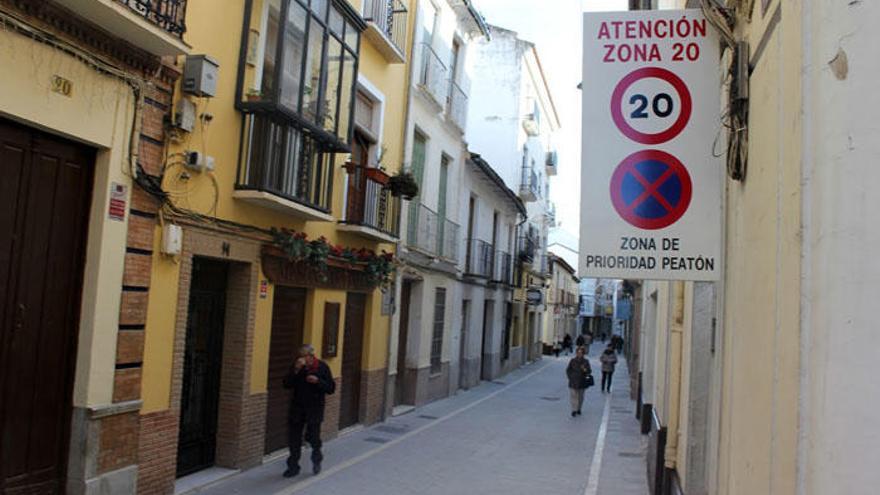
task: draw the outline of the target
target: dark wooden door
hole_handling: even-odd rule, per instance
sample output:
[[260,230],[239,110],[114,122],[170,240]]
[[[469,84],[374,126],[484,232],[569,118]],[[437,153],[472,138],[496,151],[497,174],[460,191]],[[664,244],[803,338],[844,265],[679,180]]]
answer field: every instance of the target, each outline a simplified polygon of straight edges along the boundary
[[0,246],[0,493],[63,493],[68,448],[72,393],[85,248],[93,172],[94,152],[88,148],[0,119]]
[[481,365],[481,380],[492,380],[492,372],[491,368],[492,364],[490,360],[492,358],[491,351],[491,341],[493,329],[494,305],[494,300],[484,300],[484,310],[482,336]]
[[366,306],[366,295],[357,293],[348,293],[346,301],[344,331],[340,401],[339,424],[340,429],[359,423],[360,417],[361,375],[364,334],[364,321]]
[[469,323],[470,304],[470,300],[462,300],[462,323],[460,331],[459,373],[459,388],[467,388],[468,379],[467,374],[466,357],[467,359],[467,343]]
[[404,279],[402,288],[399,331],[397,351],[397,371],[395,383],[395,406],[405,404],[406,382],[406,357],[408,341],[408,333],[412,287],[412,282]]
[[283,387],[283,380],[297,356],[299,347],[303,344],[305,307],[306,303],[306,289],[276,286],[274,293],[271,338],[269,351],[268,392],[265,439],[265,454],[287,447],[287,416],[291,393]]
[[215,459],[218,409],[223,343],[226,290],[228,267],[227,263],[201,258],[193,258],[183,374],[177,464],[177,475],[182,476],[212,466]]

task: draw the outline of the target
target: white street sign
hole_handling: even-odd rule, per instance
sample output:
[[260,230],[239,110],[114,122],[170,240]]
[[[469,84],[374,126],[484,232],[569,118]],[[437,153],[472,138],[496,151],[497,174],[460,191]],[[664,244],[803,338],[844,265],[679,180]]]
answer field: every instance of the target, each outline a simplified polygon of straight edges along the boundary
[[719,39],[699,9],[585,14],[584,25],[583,126],[580,253],[580,272],[581,277],[671,280],[717,280],[720,273],[722,161],[712,153],[719,127]]

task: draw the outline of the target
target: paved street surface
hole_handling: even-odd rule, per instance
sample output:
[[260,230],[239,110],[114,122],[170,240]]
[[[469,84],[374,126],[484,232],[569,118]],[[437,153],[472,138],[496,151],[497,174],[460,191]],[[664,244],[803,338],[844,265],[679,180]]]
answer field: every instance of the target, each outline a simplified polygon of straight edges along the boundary
[[568,494],[647,495],[643,440],[638,431],[633,402],[628,397],[626,364],[621,358],[615,378],[616,388],[610,396],[599,392],[600,368],[596,357],[603,344],[593,344],[591,358],[597,385],[588,390],[582,417],[571,418],[564,370],[569,357],[548,358],[524,367],[502,378],[373,426],[325,443],[324,472],[313,477],[308,452],[303,452],[302,473],[294,479],[283,479],[284,463],[283,457],[192,493],[218,494],[289,494],[340,495],[363,494],[392,495],[431,494]]

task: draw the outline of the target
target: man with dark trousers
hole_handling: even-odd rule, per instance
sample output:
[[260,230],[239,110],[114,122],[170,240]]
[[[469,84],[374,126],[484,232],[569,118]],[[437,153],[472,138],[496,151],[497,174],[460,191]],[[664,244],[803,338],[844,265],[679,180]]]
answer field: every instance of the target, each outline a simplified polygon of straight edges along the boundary
[[314,349],[310,344],[300,347],[299,356],[284,379],[284,387],[292,390],[288,419],[288,443],[290,452],[284,477],[293,477],[300,473],[299,461],[301,456],[304,429],[306,439],[312,447],[311,457],[314,474],[320,474],[323,457],[321,450],[322,444],[320,436],[321,424],[324,416],[325,396],[335,392],[335,383],[328,365],[314,356]]

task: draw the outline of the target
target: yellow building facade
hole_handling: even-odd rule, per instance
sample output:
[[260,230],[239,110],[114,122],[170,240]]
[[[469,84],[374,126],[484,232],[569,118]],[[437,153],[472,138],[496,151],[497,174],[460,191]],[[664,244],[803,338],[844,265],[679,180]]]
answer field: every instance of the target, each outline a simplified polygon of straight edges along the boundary
[[[138,493],[172,493],[176,478],[212,466],[242,469],[261,464],[264,455],[286,448],[286,413],[289,395],[280,382],[302,344],[311,343],[337,380],[337,392],[329,397],[323,429],[326,439],[355,424],[372,424],[384,416],[390,316],[395,308],[386,288],[394,275],[393,254],[399,230],[400,198],[385,187],[401,167],[408,52],[405,40],[412,30],[405,3],[325,0],[241,0],[221,9],[210,0],[188,1],[186,40],[194,54],[206,55],[176,62],[184,76],[174,91],[174,115],[166,130],[169,136],[162,171],[150,192],[163,203],[153,227],[152,265],[144,344]],[[216,73],[214,95],[203,92],[204,78],[188,79],[192,67]]]

